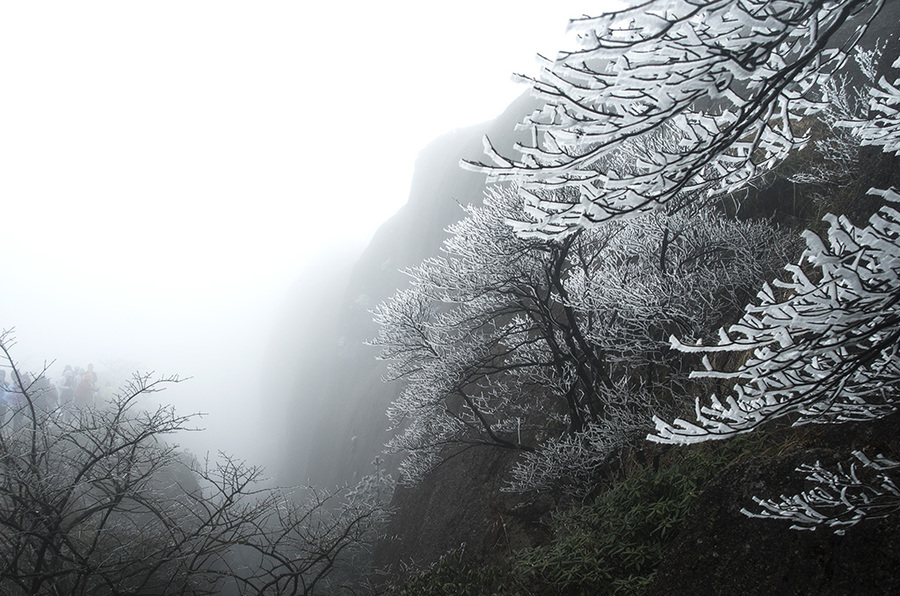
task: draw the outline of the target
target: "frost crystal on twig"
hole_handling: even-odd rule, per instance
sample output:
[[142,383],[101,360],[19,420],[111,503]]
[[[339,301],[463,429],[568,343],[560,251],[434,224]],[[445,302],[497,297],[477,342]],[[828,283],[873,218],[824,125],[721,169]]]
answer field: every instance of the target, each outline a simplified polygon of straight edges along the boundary
[[[733,191],[780,163],[791,151],[806,144],[807,138],[797,126],[801,119],[826,107],[815,97],[817,89],[844,64],[848,53],[884,4],[884,0],[794,0],[646,0],[624,10],[572,20],[569,28],[577,35],[580,47],[547,61],[539,77],[531,80],[535,95],[544,103],[521,127],[532,132],[531,144],[517,144],[518,159],[502,155],[486,138],[484,147],[491,163],[463,163],[467,167],[486,173],[491,181],[515,180],[534,220],[519,224],[520,233],[553,237],[617,217],[666,205],[685,193],[694,197]],[[610,166],[616,155],[624,152],[634,157],[624,170]],[[860,23],[839,46],[834,41],[852,19]],[[673,143],[657,144],[655,138],[663,128],[670,128]]]
[[879,454],[871,460],[858,450],[852,453],[858,461],[847,465],[839,463],[835,469],[827,469],[819,463],[802,465],[795,470],[806,475],[806,480],[815,484],[813,488],[791,496],[782,495],[779,499],[763,499],[754,497],[754,501],[763,508],[761,512],[752,512],[744,508],[740,511],[749,517],[787,520],[793,523],[791,529],[804,530],[814,530],[819,527],[833,528],[836,534],[842,535],[848,527],[854,526],[862,520],[884,518],[900,509],[900,490],[888,473],[900,468],[900,464]]

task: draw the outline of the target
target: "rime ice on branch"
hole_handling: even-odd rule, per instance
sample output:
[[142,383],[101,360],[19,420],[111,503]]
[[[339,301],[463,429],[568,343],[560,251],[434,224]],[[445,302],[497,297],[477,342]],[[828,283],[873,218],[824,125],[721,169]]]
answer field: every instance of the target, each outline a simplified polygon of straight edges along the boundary
[[[879,81],[877,86],[870,89],[870,95],[869,106],[873,113],[872,117],[864,120],[850,120],[839,123],[854,130],[860,138],[863,145],[880,146],[885,152],[900,155],[900,78],[895,79],[892,85],[884,76]],[[900,69],[900,57],[891,66],[896,69]]]
[[[713,394],[709,406],[697,406],[697,425],[680,419],[671,424],[656,418],[657,433],[648,437],[657,442],[688,443],[728,437],[754,429],[766,421],[797,414],[796,423],[863,420],[881,417],[897,410],[900,380],[900,212],[886,205],[861,229],[842,217],[827,216],[830,226],[827,242],[811,232],[804,233],[808,246],[799,265],[787,267],[792,279],[764,286],[757,305],[749,305],[742,319],[721,334],[718,346],[691,346],[672,338],[673,347],[685,352],[751,351],[749,359],[734,372],[715,371],[705,357],[706,370],[695,372],[693,376],[734,380],[734,393],[722,401]],[[893,203],[900,202],[900,194],[892,190],[872,192]],[[815,277],[804,270],[804,263],[819,269]]]
[[[546,61],[539,78],[532,81],[535,93],[544,103],[521,127],[532,132],[532,143],[517,145],[518,159],[504,156],[484,141],[491,164],[466,163],[462,165],[486,173],[490,181],[515,180],[535,222],[519,222],[521,233],[551,236],[633,212],[659,207],[686,193],[711,194],[735,190],[783,160],[789,152],[808,140],[794,128],[799,119],[823,107],[812,99],[813,91],[844,63],[847,48],[854,46],[885,0],[646,0],[624,10],[571,21],[570,28],[578,37],[580,48]],[[646,143],[665,126],[676,132],[676,142],[666,147]],[[634,157],[626,169],[609,168],[608,162],[622,152]],[[859,23],[839,47],[835,42],[837,32]]]
[[100,404],[51,404],[42,398],[46,370],[33,376],[20,369],[9,353],[15,341],[10,332],[0,332],[0,366],[11,370],[18,402],[0,417],[0,584],[3,595],[48,594],[167,594],[200,595],[235,593],[294,595],[315,593],[346,554],[362,548],[371,538],[382,516],[379,503],[346,497],[340,491],[297,491],[262,487],[262,469],[223,455],[201,463],[165,439],[192,427],[193,416],[178,415],[170,405],[145,410],[137,405],[141,398],[179,379],[138,374],[110,400]]
[[748,516],[766,519],[783,519],[793,522],[792,529],[803,530],[813,530],[820,526],[834,527],[835,534],[844,535],[845,529],[867,519],[876,519],[886,517],[900,509],[900,490],[886,472],[900,468],[900,463],[888,459],[881,455],[869,460],[862,452],[856,451],[852,454],[858,461],[845,465],[838,463],[835,470],[827,469],[819,463],[802,465],[796,470],[807,475],[806,480],[815,484],[814,488],[792,496],[781,495],[778,499],[753,498],[762,508],[762,513],[755,513],[743,508],[741,512]]

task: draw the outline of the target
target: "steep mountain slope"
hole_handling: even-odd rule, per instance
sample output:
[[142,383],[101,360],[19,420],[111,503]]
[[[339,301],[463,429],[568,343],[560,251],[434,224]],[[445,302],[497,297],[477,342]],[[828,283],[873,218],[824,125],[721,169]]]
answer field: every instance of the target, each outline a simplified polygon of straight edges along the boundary
[[[426,149],[419,159],[408,205],[384,225],[345,280],[344,296],[310,317],[325,321],[320,334],[304,339],[317,350],[298,373],[291,391],[301,397],[286,414],[287,443],[294,460],[284,465],[281,477],[291,482],[306,481],[325,485],[351,481],[366,473],[387,436],[384,411],[399,389],[379,382],[384,367],[376,361],[377,351],[363,344],[376,333],[369,310],[406,283],[401,270],[438,251],[445,227],[461,215],[457,205],[480,200],[482,180],[457,168],[459,156],[479,158],[482,128],[454,132]],[[873,565],[854,566],[855,546],[847,549],[832,537],[809,540],[785,528],[745,519],[730,505],[754,493],[763,484],[772,488],[795,462],[771,457],[747,452],[739,463],[710,483],[687,522],[678,546],[668,552],[655,593],[696,593],[705,568],[713,565],[722,576],[711,575],[707,593],[721,593],[729,568],[746,562],[745,552],[756,553],[755,567],[742,577],[743,586],[765,586],[767,593],[787,585],[802,592],[809,568],[820,585],[830,582],[835,568],[847,577],[863,577]],[[498,491],[509,463],[508,454],[473,449],[443,466],[415,488],[397,490],[393,504],[400,510],[387,534],[396,538],[379,544],[374,555],[377,567],[408,568],[411,561],[425,566],[464,544],[466,559],[490,563],[500,556],[515,556],[515,550],[547,540],[546,513],[558,505],[551,496],[529,504]],[[800,208],[804,191],[783,177],[756,192],[741,215],[770,215],[797,227],[817,226],[819,216]],[[878,151],[865,151],[860,170],[860,184],[883,187],[899,184],[897,162]],[[493,124],[488,132],[498,146],[510,147],[509,131],[528,109],[529,100],[523,98]],[[889,41],[886,56],[898,56],[896,26],[900,2],[892,2],[871,35]],[[849,427],[830,429],[815,449],[832,446],[829,432],[844,436],[855,447],[866,438]],[[884,534],[886,545],[895,542],[896,522],[872,530]],[[885,549],[874,568],[896,564],[895,549]],[[764,565],[773,562],[781,565],[777,581],[758,581],[774,578]],[[897,448],[890,439],[897,419],[879,442]],[[654,461],[653,452],[635,454],[635,461]],[[794,435],[773,449],[785,453]],[[866,539],[847,543],[865,545]]]
[[[271,352],[289,352],[288,359],[278,358],[290,371],[271,370],[272,403],[283,403],[283,427],[272,431],[282,435],[278,442],[287,457],[276,472],[279,482],[329,486],[353,481],[367,473],[374,458],[380,454],[387,436],[385,410],[397,394],[397,387],[381,382],[385,367],[377,360],[378,351],[364,344],[377,333],[370,310],[407,282],[402,270],[437,252],[445,236],[444,229],[463,215],[460,205],[480,202],[485,178],[458,167],[460,158],[478,158],[482,151],[481,139],[485,134],[511,144],[513,127],[534,105],[526,93],[493,122],[451,132],[425,148],[417,160],[408,203],[379,230],[353,267],[327,262],[332,256],[322,256],[322,267],[311,267],[298,282],[297,305]],[[312,292],[315,298],[302,298]]]
[[[681,594],[780,593],[897,593],[897,516],[867,521],[842,538],[824,529],[809,533],[792,530],[786,522],[750,519],[740,513],[742,507],[752,508],[754,495],[792,494],[809,487],[794,469],[801,464],[819,460],[824,464],[847,460],[853,448],[897,458],[897,415],[874,423],[828,425],[776,430],[765,445],[745,446],[733,463],[697,489],[698,496],[673,544],[662,541],[662,533],[673,536],[667,525],[640,544],[650,550],[658,547],[662,562],[656,582],[651,585],[654,564],[640,559],[644,551],[631,552],[645,576],[638,592],[622,587],[619,593]],[[376,548],[376,564],[408,572],[411,562],[431,563],[465,543],[464,556],[444,557],[448,564],[435,565],[426,576],[434,587],[456,582],[475,594],[567,594],[610,593],[585,580],[568,589],[556,581],[560,575],[577,576],[578,568],[615,569],[614,556],[604,561],[594,550],[600,548],[589,532],[578,534],[570,527],[560,527],[542,563],[560,574],[543,576],[521,564],[523,554],[512,552],[526,541],[505,538],[541,525],[540,511],[529,511],[537,525],[509,523],[516,508],[505,508],[495,491],[501,456],[485,455],[464,471],[453,463],[439,469],[413,490],[397,490],[394,502],[400,509],[387,534],[395,538]],[[795,155],[795,160],[745,200],[742,215],[772,216],[798,229],[818,227],[820,213],[801,204],[812,205],[809,188],[791,182],[786,176],[805,167],[802,159],[811,159],[812,149],[805,156]],[[859,154],[858,179],[822,189],[828,199],[820,208],[847,213],[862,222],[871,214],[872,203],[862,198],[868,187],[886,188],[900,185],[900,159],[884,154],[880,148],[864,148]],[[900,14],[900,2],[889,4],[869,35],[885,44],[881,73],[900,55],[896,27]],[[649,446],[627,463],[637,469],[656,474],[661,454]],[[588,519],[597,532],[612,533],[604,524],[621,527],[621,519]],[[646,508],[636,507],[628,513],[637,524],[653,518]],[[565,540],[581,549],[554,551]],[[675,458],[689,449],[661,452]],[[598,476],[597,489],[602,497],[606,488]],[[625,586],[633,578],[612,575]],[[473,494],[482,494],[481,500],[472,506]],[[507,557],[503,564],[495,564],[498,554]],[[652,504],[661,511],[668,501]],[[853,203],[841,203],[840,197],[852,198]],[[452,568],[455,558],[466,564]]]

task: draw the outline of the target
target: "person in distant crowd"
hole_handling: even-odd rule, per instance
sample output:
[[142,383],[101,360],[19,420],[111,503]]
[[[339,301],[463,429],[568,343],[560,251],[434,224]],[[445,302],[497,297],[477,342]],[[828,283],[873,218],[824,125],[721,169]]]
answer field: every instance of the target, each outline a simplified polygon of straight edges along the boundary
[[74,400],[75,389],[77,385],[75,372],[71,365],[66,365],[62,374],[56,383],[59,390],[59,398],[60,404],[63,409],[68,409]]
[[89,365],[88,370],[83,375],[75,390],[74,397],[75,405],[81,407],[92,406],[94,402],[94,396],[96,392],[96,375],[93,371],[93,365]]

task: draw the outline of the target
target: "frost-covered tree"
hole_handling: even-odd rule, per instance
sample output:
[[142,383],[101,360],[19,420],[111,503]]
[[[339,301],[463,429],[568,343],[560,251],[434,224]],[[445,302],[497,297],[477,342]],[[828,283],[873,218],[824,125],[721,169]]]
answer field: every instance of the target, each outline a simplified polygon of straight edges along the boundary
[[[506,222],[525,217],[515,190],[489,191],[482,207],[469,207],[467,217],[452,227],[442,256],[429,259],[409,271],[412,284],[375,310],[380,330],[375,342],[390,363],[389,375],[407,384],[387,413],[398,431],[387,447],[409,454],[403,465],[404,478],[415,480],[439,461],[442,449],[453,444],[484,444],[542,453],[524,458],[528,462],[566,450],[565,444],[589,445],[597,460],[650,423],[648,406],[658,395],[677,393],[678,360],[665,355],[669,333],[715,326],[729,309],[738,310],[724,297],[744,294],[782,264],[786,237],[766,222],[730,221],[710,210],[666,216],[659,213],[587,229],[556,240],[520,237]],[[572,468],[587,465],[587,456]]]
[[498,190],[487,194],[483,207],[468,207],[467,217],[450,228],[443,255],[430,259],[408,271],[412,285],[378,307],[374,315],[381,328],[374,343],[382,348],[382,358],[390,360],[389,375],[407,384],[387,413],[398,431],[387,447],[410,454],[403,464],[404,478],[416,480],[438,460],[441,449],[451,444],[488,444],[515,449],[533,449],[530,427],[535,411],[575,429],[582,427],[589,411],[600,406],[589,401],[608,380],[604,357],[585,340],[574,307],[560,299],[559,292],[573,256],[587,263],[603,243],[602,232],[594,235],[598,245],[590,247],[583,237],[574,236],[562,244],[519,239],[505,221],[522,210],[516,194]]
[[582,311],[593,313],[586,334],[592,342],[609,354],[613,362],[631,368],[651,364],[674,366],[676,362],[668,348],[670,335],[700,339],[728,315],[741,311],[757,281],[765,278],[789,259],[794,244],[789,236],[765,220],[741,221],[727,218],[715,210],[704,208],[697,210],[682,210],[670,216],[657,212],[635,217],[625,222],[611,222],[601,227],[615,229],[616,233],[606,245],[603,259],[598,259],[590,269],[574,269],[568,281],[569,293]]
[[[485,140],[490,164],[470,163],[463,165],[487,173],[490,181],[515,180],[532,218],[518,223],[521,233],[554,236],[633,212],[651,209],[683,199],[736,190],[775,165],[807,140],[797,127],[798,120],[822,108],[814,91],[844,63],[847,49],[854,46],[885,0],[642,0],[623,10],[570,21],[570,29],[577,34],[580,47],[546,62],[532,89],[544,104],[525,121],[523,128],[532,132],[531,143],[516,145],[517,158],[502,155]],[[672,130],[670,143],[660,145],[652,142],[664,127]],[[622,153],[633,156],[625,168],[609,167]]]
[[864,142],[857,130],[869,124],[872,114],[873,86],[876,82],[877,71],[883,55],[885,43],[877,42],[873,48],[854,48],[853,59],[858,74],[852,78],[848,73],[843,73],[828,80],[821,88],[821,102],[826,107],[816,116],[823,130],[820,138],[813,143],[813,159],[807,165],[788,179],[794,183],[814,186],[817,190],[814,198],[821,203],[827,204],[833,201],[834,187],[848,187],[856,181],[860,170],[860,150]]
[[595,349],[605,354],[613,385],[603,388],[604,415],[589,418],[583,429],[547,438],[537,452],[523,454],[513,472],[512,489],[549,489],[563,479],[588,479],[607,462],[609,456],[638,436],[648,424],[647,413],[650,408],[677,408],[694,387],[686,382],[686,361],[668,348],[671,333],[702,339],[722,321],[740,311],[755,286],[786,262],[794,247],[791,237],[765,221],[737,221],[705,208],[693,213],[683,210],[671,216],[653,213],[591,228],[616,230],[590,268],[572,268],[566,281],[567,297],[584,323],[584,335]]
[[6,595],[159,594],[311,594],[325,582],[341,555],[359,546],[376,521],[380,510],[374,504],[350,500],[341,504],[338,493],[261,488],[261,469],[226,457],[200,463],[165,440],[175,433],[190,428],[192,416],[177,415],[169,405],[143,411],[137,401],[178,379],[137,375],[109,403],[97,406],[57,405],[47,395],[50,385],[42,374],[25,374],[10,357],[11,334],[0,334],[0,353],[13,381],[11,407],[0,416],[0,592]]

